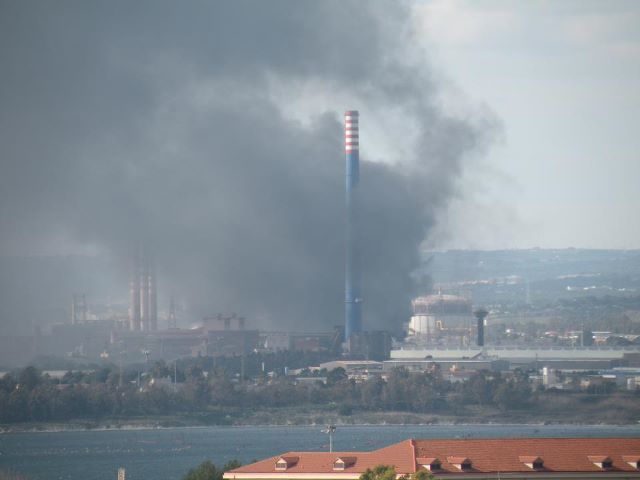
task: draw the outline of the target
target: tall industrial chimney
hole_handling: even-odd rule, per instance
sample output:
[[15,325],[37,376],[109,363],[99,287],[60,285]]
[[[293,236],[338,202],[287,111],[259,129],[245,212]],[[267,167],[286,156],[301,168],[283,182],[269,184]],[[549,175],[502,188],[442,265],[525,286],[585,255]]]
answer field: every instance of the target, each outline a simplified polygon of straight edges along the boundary
[[362,331],[362,302],[360,285],[357,218],[358,212],[359,157],[359,111],[346,111],[344,119],[345,133],[346,179],[346,243],[345,266],[345,340],[348,344],[352,334]]
[[142,328],[145,332],[150,330],[150,275],[147,252],[145,251],[143,254],[142,274],[140,278],[141,292],[140,296]]
[[87,316],[88,310],[86,300],[86,295],[82,293],[81,298],[81,308],[82,320],[85,324],[87,321]]
[[485,309],[481,308],[474,312],[477,322],[477,346],[484,346],[485,341],[484,338],[484,321],[488,313]]
[[78,314],[77,310],[78,308],[78,304],[77,295],[73,293],[72,297],[71,312],[71,323],[75,325],[77,322],[77,318]]
[[135,331],[148,331],[157,330],[157,289],[155,273],[155,267],[151,256],[147,248],[142,246],[138,246],[135,252],[133,260],[131,283],[131,299],[130,322],[130,330]]
[[140,277],[140,270],[139,253],[136,249],[132,261],[132,266],[130,288],[130,311],[129,315],[130,331],[141,331],[141,300]]
[[149,324],[150,330],[154,331],[157,330],[157,286],[156,279],[155,264],[152,264],[149,269],[148,285],[149,291]]
[[168,327],[169,329],[173,329],[177,328],[177,323],[176,308],[174,296],[172,295],[170,298],[169,312]]

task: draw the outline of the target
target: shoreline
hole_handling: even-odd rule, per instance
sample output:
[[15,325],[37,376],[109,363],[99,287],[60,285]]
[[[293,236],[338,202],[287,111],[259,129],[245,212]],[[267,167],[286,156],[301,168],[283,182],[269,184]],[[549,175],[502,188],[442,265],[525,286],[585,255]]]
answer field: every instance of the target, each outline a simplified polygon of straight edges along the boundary
[[[0,435],[27,433],[53,433],[80,432],[137,431],[184,429],[229,428],[237,429],[246,428],[303,428],[324,426],[324,423],[250,423],[224,424],[212,424],[193,422],[181,422],[174,420],[167,425],[166,419],[159,418],[154,420],[149,419],[138,422],[129,420],[120,423],[114,420],[96,421],[75,421],[64,423],[28,423],[6,424],[0,425]],[[480,421],[476,422],[462,421],[453,421],[449,419],[440,421],[401,423],[379,422],[375,423],[367,422],[360,423],[354,422],[332,422],[338,427],[394,427],[409,426],[418,427],[439,426],[443,427],[468,426],[499,427],[503,426],[542,427],[551,427],[566,426],[592,428],[602,427],[607,428],[640,428],[640,423],[612,423],[600,422],[596,423],[547,421],[503,422]]]

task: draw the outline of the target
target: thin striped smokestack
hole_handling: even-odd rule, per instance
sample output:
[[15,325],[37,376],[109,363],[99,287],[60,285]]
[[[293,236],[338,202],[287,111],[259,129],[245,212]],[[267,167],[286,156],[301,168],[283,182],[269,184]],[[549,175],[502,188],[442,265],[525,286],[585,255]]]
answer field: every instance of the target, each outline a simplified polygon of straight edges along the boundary
[[362,331],[362,301],[360,287],[357,217],[358,213],[359,156],[359,111],[346,111],[344,119],[345,129],[346,182],[346,243],[345,266],[345,340],[348,344],[352,334]]

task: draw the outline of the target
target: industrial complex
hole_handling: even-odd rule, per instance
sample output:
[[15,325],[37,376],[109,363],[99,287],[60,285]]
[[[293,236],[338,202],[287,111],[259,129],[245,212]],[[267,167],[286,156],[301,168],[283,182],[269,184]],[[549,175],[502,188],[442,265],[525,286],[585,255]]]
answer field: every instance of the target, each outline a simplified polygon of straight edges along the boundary
[[[504,308],[499,306],[486,309],[474,302],[473,287],[477,293],[496,284],[496,293],[519,288],[520,277],[507,275],[506,280],[449,282],[415,297],[411,302],[411,314],[400,333],[396,328],[372,330],[363,317],[363,303],[366,292],[362,292],[360,252],[363,240],[358,221],[361,208],[359,111],[347,110],[344,114],[345,193],[344,322],[327,331],[264,331],[255,320],[233,312],[212,313],[190,328],[185,328],[180,307],[171,296],[168,310],[158,310],[158,282],[154,258],[147,243],[138,241],[131,256],[129,305],[104,307],[88,304],[86,294],[73,294],[69,323],[53,325],[46,333],[37,328],[31,336],[1,338],[1,362],[6,365],[21,365],[38,356],[61,356],[93,362],[97,361],[119,363],[177,359],[183,357],[234,357],[273,352],[294,351],[322,353],[327,361],[321,365],[308,365],[313,371],[341,367],[356,381],[364,381],[372,377],[384,377],[394,369],[402,368],[412,372],[429,372],[436,368],[451,381],[462,381],[476,371],[512,372],[517,369],[524,370],[546,387],[562,388],[565,374],[599,375],[634,389],[640,386],[640,347],[637,336],[628,336],[629,340],[602,332],[581,331],[568,333],[563,337],[552,331],[526,335],[506,327]],[[524,312],[530,311],[530,283],[527,279]],[[583,277],[579,275],[561,275],[558,279],[575,282]],[[610,343],[611,338],[621,338],[619,343]]]

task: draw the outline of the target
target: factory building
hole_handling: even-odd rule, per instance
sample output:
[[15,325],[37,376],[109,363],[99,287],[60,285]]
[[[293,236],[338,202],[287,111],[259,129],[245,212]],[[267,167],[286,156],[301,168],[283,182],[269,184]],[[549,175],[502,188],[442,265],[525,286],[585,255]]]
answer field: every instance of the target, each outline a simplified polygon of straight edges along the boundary
[[437,367],[442,371],[464,371],[473,372],[482,370],[493,371],[507,371],[510,367],[509,361],[502,359],[451,359],[447,360],[419,359],[405,359],[403,360],[387,360],[383,362],[383,371],[387,373],[397,368],[403,368],[411,372],[427,372],[432,370]]
[[358,358],[366,360],[382,361],[388,358],[391,350],[392,342],[391,335],[385,331],[366,331],[364,332],[353,333],[349,339],[349,353],[352,358]]
[[251,330],[245,329],[246,325],[246,319],[234,313],[230,314],[221,314],[203,319],[203,334],[201,343],[192,349],[192,354],[195,356],[199,355],[212,356],[223,356],[246,355],[258,349],[260,345],[260,336],[258,330]]
[[517,368],[538,370],[546,366],[553,369],[574,370],[600,370],[633,365],[632,359],[638,354],[638,347],[549,347],[545,348],[535,347],[474,347],[465,348],[446,348],[442,347],[422,348],[407,348],[395,349],[390,352],[390,360],[398,362],[406,362],[410,364],[428,361],[444,364],[449,364],[460,362],[502,361],[507,362],[511,370]]
[[260,338],[258,330],[226,331],[214,330],[207,332],[202,342],[197,346],[192,349],[192,356],[227,356],[248,355],[255,351],[259,346],[259,340]]
[[260,333],[260,350],[267,352],[273,352],[289,350],[312,352],[329,351],[337,351],[341,337],[341,334],[334,331],[320,332],[302,332],[264,331]]

